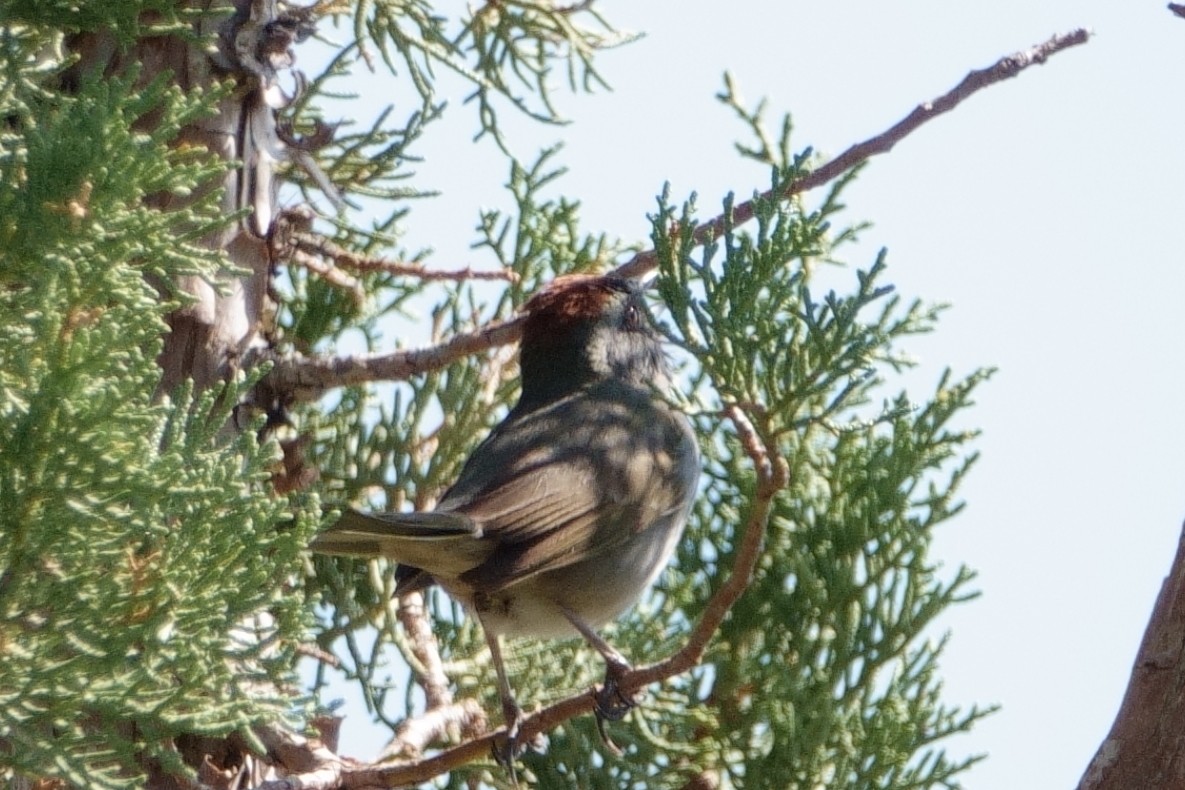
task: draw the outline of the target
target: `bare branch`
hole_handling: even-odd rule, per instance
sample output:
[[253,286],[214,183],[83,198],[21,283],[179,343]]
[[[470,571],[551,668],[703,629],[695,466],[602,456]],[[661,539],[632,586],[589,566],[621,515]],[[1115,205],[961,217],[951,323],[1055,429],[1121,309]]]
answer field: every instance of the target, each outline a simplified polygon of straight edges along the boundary
[[379,757],[379,763],[398,758],[416,758],[430,745],[449,740],[465,739],[484,732],[488,729],[489,723],[485,712],[478,700],[470,698],[460,702],[431,708],[421,715],[406,720],[399,725],[394,737]]
[[297,654],[312,658],[324,664],[334,668],[341,668],[341,660],[335,655],[322,649],[317,645],[309,643],[300,643],[295,646],[295,651]]
[[453,698],[438,649],[438,644],[423,604],[423,594],[417,591],[400,596],[397,616],[411,642],[411,649],[415,658],[416,680],[423,689],[426,697],[426,706],[429,710],[453,704]]
[[418,758],[429,745],[472,737],[488,730],[488,720],[483,709],[476,700],[470,699],[455,703],[439,650],[439,645],[424,606],[423,594],[417,591],[406,594],[399,599],[397,616],[409,638],[414,661],[410,662],[417,682],[424,690],[426,712],[402,722],[380,755],[378,761],[383,762],[396,758],[411,759]]
[[318,275],[328,283],[343,290],[348,290],[355,304],[360,304],[364,302],[366,295],[361,283],[355,278],[318,257],[308,254],[301,250],[294,250],[288,257],[289,263],[301,266]]
[[260,790],[294,790],[299,787],[308,790],[326,789],[346,786],[343,779],[347,764],[325,746],[314,739],[309,739],[278,726],[264,725],[256,728],[254,732],[271,756],[292,773],[285,778],[264,782],[258,786]]
[[443,343],[425,348],[400,351],[381,355],[356,355],[327,358],[307,358],[297,355],[275,360],[275,367],[265,380],[274,391],[287,394],[297,399],[315,398],[328,389],[384,380],[405,380],[415,375],[442,368],[464,357],[517,341],[521,335],[523,318],[517,317],[510,320],[493,322],[481,328],[456,335]]
[[[932,101],[918,105],[909,115],[880,134],[852,146],[837,157],[801,178],[790,182],[779,197],[767,192],[758,198],[763,201],[776,197],[787,198],[818,187],[833,180],[876,155],[888,152],[902,139],[928,121],[952,109],[979,90],[1017,75],[1030,66],[1043,63],[1051,56],[1067,48],[1087,42],[1089,35],[1087,30],[1080,28],[1066,34],[1056,35],[1039,45],[1000,59],[992,66],[971,72],[954,88]],[[627,277],[637,277],[655,268],[657,264],[656,252],[652,249],[637,254],[629,261],[616,269],[617,274]],[[697,244],[706,244],[722,235],[728,218],[719,216],[695,228],[694,237]],[[753,218],[757,198],[737,204],[730,221],[735,227]]]
[[[400,351],[389,354],[318,359],[301,358],[278,359],[270,377],[273,390],[302,398],[317,397],[327,389],[382,380],[401,380],[443,367],[468,354],[479,353],[496,346],[517,341],[521,333],[521,318],[492,323],[481,329],[457,335],[445,343],[419,350]],[[953,89],[932,101],[920,105],[903,119],[882,133],[852,146],[833,160],[788,185],[780,197],[786,198],[826,184],[875,155],[890,151],[895,144],[929,120],[950,110],[977,91],[1018,74],[1030,66],[1043,63],[1054,54],[1087,41],[1090,35],[1084,28],[1056,36],[1032,48],[1001,59],[988,68],[972,71]],[[652,249],[639,253],[614,271],[620,276],[637,277],[657,267],[656,251]],[[695,228],[695,238],[697,244],[705,244],[722,234],[727,218],[719,216]],[[754,217],[755,200],[736,204],[731,221],[735,226]],[[767,193],[762,199],[775,197]]]
[[476,270],[469,267],[457,270],[432,270],[420,264],[359,255],[337,245],[325,238],[312,233],[292,232],[291,241],[299,251],[331,259],[336,266],[363,272],[379,271],[397,275],[415,277],[426,281],[497,280],[517,282],[519,278],[518,273],[506,268],[495,270]]

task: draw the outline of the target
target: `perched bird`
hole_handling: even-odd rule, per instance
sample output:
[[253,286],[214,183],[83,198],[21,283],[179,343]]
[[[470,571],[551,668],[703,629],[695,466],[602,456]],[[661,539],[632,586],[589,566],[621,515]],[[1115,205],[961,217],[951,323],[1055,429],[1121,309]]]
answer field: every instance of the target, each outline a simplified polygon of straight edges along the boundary
[[521,394],[518,403],[474,452],[433,511],[409,513],[344,513],[338,522],[316,538],[311,547],[319,553],[387,557],[400,563],[396,595],[437,583],[479,619],[491,651],[512,746],[521,717],[501,657],[499,636],[565,637],[581,634],[607,661],[606,681],[597,696],[598,720],[622,717],[632,704],[617,691],[616,681],[630,664],[594,630],[627,610],[665,567],[682,533],[695,494],[700,468],[697,444],[686,418],[666,404],[658,392],[670,382],[659,337],[647,320],[638,284],[615,276],[562,276],[527,302],[520,350]]

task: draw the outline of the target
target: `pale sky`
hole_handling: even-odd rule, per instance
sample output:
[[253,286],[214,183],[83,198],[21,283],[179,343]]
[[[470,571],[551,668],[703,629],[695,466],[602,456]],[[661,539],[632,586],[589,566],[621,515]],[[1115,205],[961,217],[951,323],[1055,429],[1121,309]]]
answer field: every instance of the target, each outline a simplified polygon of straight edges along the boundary
[[[982,458],[961,490],[968,509],[940,530],[935,551],[949,569],[963,563],[979,571],[980,599],[954,609],[941,623],[953,635],[940,666],[948,703],[1001,703],[1002,710],[947,747],[953,755],[987,751],[990,757],[964,777],[969,789],[1074,787],[1113,719],[1155,596],[1171,561],[1185,512],[1185,356],[1182,351],[1185,148],[1176,137],[1185,126],[1185,21],[1167,12],[1164,2],[899,0],[895,2],[807,1],[602,0],[597,6],[620,27],[647,32],[644,40],[603,54],[598,64],[614,91],[559,99],[573,125],[561,129],[512,124],[510,142],[528,162],[539,147],[562,140],[568,173],[556,190],[582,200],[583,228],[644,241],[655,196],[668,180],[677,201],[695,190],[706,218],[730,189],[742,197],[766,185],[767,173],[738,159],[731,146],[745,131],[713,97],[727,68],[750,101],[768,97],[772,121],[788,110],[794,115],[796,143],[832,155],[880,131],[959,81],[967,72],[1078,26],[1093,30],[1094,39],[975,96],[872,162],[847,194],[847,220],[874,223],[845,257],[865,269],[881,246],[889,248],[887,277],[904,297],[953,304],[934,334],[909,342],[922,366],[906,382],[923,397],[947,365],[960,375],[984,365],[1000,368],[964,418],[965,427],[980,427]],[[433,246],[438,267],[490,264],[469,248],[479,207],[505,206],[506,165],[486,143],[473,144],[474,109],[454,101],[444,127],[429,130],[421,146],[418,187],[444,190],[443,198],[416,204],[408,228],[408,247]],[[348,708],[344,751],[366,758],[386,738],[358,706]]]

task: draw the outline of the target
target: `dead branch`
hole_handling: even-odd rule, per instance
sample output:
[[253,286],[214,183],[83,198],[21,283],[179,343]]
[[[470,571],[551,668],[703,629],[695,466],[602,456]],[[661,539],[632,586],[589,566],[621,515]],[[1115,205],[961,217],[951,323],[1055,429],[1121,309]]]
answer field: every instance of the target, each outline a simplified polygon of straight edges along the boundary
[[425,267],[421,264],[360,255],[344,248],[325,238],[309,232],[292,232],[291,241],[299,251],[331,260],[335,266],[362,272],[382,272],[396,275],[413,277],[428,281],[499,280],[518,282],[518,274],[507,268],[492,270],[478,270],[468,267],[457,270],[436,270]]
[[460,702],[431,708],[420,715],[403,721],[396,730],[394,737],[380,755],[377,763],[394,759],[418,758],[428,746],[450,740],[454,742],[459,738],[466,739],[485,732],[489,724],[485,711],[476,699],[465,699]]
[[265,381],[272,391],[285,393],[298,400],[316,398],[328,389],[386,380],[404,380],[416,375],[442,368],[464,357],[517,341],[521,334],[521,318],[504,321],[496,321],[474,330],[458,334],[443,343],[425,348],[400,351],[379,355],[354,355],[325,358],[311,358],[295,355],[275,359],[275,366]]
[[340,269],[320,258],[309,254],[300,249],[296,249],[287,257],[288,263],[300,266],[317,275],[333,286],[349,292],[352,299],[356,305],[360,305],[365,301],[366,293],[360,281]]
[[304,643],[295,645],[295,652],[300,655],[312,658],[323,664],[337,669],[341,669],[341,660],[335,655],[322,649],[317,645],[309,643]]
[[[401,380],[443,367],[466,355],[518,341],[521,331],[521,318],[493,322],[482,328],[456,335],[444,343],[422,349],[398,351],[387,354],[321,358],[295,357],[276,359],[269,385],[277,392],[290,393],[297,398],[315,398],[328,389],[384,380]],[[1087,42],[1090,34],[1083,28],[1056,36],[1030,49],[1002,58],[990,67],[970,72],[958,85],[938,98],[919,105],[907,116],[880,134],[852,146],[834,159],[789,184],[780,197],[787,198],[826,184],[876,155],[890,151],[898,142],[928,121],[952,109],[979,90],[1017,75],[1032,65],[1041,64],[1059,51]],[[620,276],[637,277],[657,267],[656,251],[651,249],[638,254],[614,271]],[[705,244],[722,234],[727,218],[719,216],[695,228],[695,239],[698,244]],[[731,221],[734,226],[747,222],[754,216],[755,199],[735,205]],[[767,200],[774,196],[767,193],[760,198]]]
[[[910,114],[880,134],[852,146],[831,161],[788,184],[779,196],[767,192],[756,198],[737,204],[732,211],[731,224],[736,227],[752,219],[757,203],[777,197],[785,199],[826,184],[876,155],[888,152],[900,141],[928,121],[952,109],[976,92],[991,85],[1016,76],[1030,66],[1043,63],[1051,56],[1065,49],[1086,42],[1090,35],[1087,30],[1080,28],[1066,34],[1056,35],[1044,42],[1031,48],[1000,59],[993,66],[971,72],[954,88],[934,100],[918,105]],[[617,275],[636,277],[654,269],[658,263],[655,251],[651,249],[640,253],[616,270]],[[722,235],[729,218],[719,216],[695,228],[694,239],[699,246],[708,243]]]
[[438,648],[438,644],[425,608],[422,592],[417,591],[403,595],[399,600],[397,616],[411,642],[411,648],[416,660],[413,666],[417,683],[424,689],[427,709],[452,705],[453,698]]

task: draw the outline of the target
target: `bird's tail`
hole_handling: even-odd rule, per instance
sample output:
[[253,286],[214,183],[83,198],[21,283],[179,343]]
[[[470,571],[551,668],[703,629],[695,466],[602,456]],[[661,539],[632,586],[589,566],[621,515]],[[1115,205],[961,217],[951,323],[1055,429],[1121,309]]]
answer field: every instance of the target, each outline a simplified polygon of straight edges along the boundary
[[434,550],[431,544],[446,544],[480,537],[480,530],[469,517],[456,513],[438,512],[390,513],[364,513],[348,508],[342,514],[338,521],[316,537],[309,546],[313,551],[323,554],[367,557],[384,556],[403,562],[412,559],[406,555],[430,551],[448,550],[442,545]]

